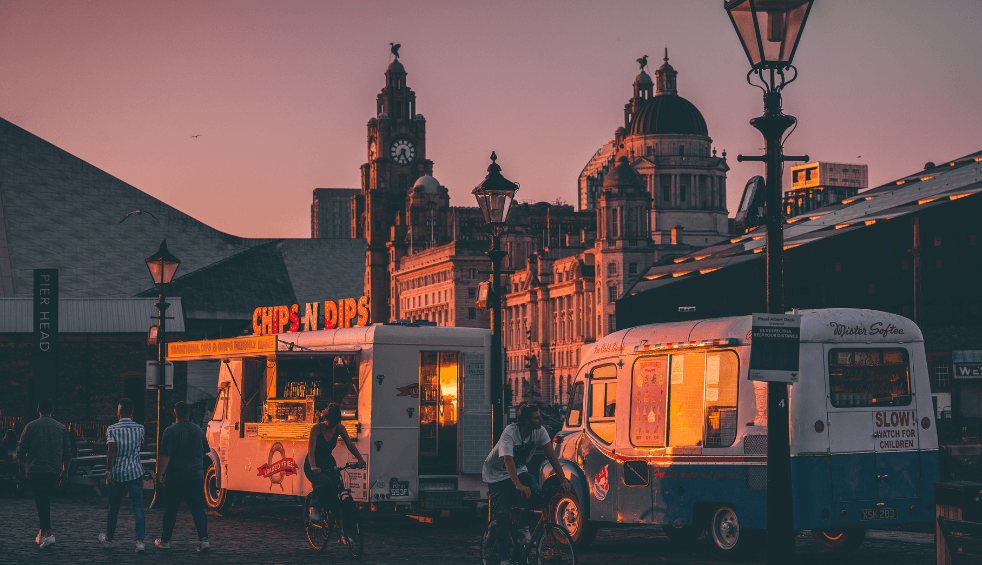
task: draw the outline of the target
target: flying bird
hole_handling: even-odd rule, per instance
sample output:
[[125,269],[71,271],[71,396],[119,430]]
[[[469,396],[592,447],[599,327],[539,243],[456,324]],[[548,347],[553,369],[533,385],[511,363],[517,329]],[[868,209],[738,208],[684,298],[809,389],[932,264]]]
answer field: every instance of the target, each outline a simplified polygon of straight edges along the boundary
[[637,59],[637,61],[640,65],[642,72],[648,63],[647,62],[648,57],[649,56],[645,55],[642,57]]
[[200,134],[196,135],[193,135],[190,137],[195,138],[201,137],[200,136]]
[[123,219],[121,219],[119,223],[121,223],[134,214],[139,215],[145,214],[151,217],[155,222],[159,223],[159,220],[151,213],[147,211],[142,211],[137,210],[129,212]]
[[393,43],[390,42],[391,53],[398,59],[399,57],[399,52],[398,52],[401,46],[401,44],[397,44]]

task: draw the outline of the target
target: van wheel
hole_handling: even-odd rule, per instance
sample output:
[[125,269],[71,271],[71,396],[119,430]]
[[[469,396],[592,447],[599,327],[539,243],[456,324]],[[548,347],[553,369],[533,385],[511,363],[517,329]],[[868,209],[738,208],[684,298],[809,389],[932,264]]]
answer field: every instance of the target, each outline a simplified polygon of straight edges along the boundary
[[709,537],[713,543],[713,551],[722,556],[734,556],[740,554],[748,544],[745,541],[745,536],[740,527],[735,509],[727,505],[719,507],[713,514],[709,526]]
[[596,537],[598,527],[586,519],[581,506],[575,494],[562,492],[555,495],[551,501],[552,515],[554,523],[565,528],[573,541],[575,549],[582,549],[590,545]]
[[663,533],[673,542],[678,543],[688,543],[696,540],[702,533],[703,529],[693,525],[684,526],[662,525]]
[[204,491],[205,499],[208,509],[216,511],[220,513],[227,511],[231,506],[232,498],[232,493],[226,489],[219,486],[219,478],[217,470],[214,464],[210,464],[205,474],[204,485]]
[[817,543],[824,552],[842,552],[857,548],[862,544],[865,538],[866,528],[862,527],[851,527],[838,529],[813,530],[812,534]]

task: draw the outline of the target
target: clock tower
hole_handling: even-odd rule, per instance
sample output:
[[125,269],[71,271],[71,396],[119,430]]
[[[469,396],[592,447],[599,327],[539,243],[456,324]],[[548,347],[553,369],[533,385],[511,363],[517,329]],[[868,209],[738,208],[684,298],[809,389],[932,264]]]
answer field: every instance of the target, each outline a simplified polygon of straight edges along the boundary
[[432,162],[426,159],[425,120],[416,110],[415,94],[406,83],[406,71],[394,49],[395,57],[385,73],[386,84],[377,97],[376,116],[369,120],[367,126],[367,146],[368,162],[361,166],[361,192],[353,198],[352,215],[353,237],[367,239],[365,293],[369,297],[372,322],[382,322],[390,320],[390,299],[396,295],[391,286],[390,268],[406,253],[406,204],[407,194],[418,178],[432,173]]

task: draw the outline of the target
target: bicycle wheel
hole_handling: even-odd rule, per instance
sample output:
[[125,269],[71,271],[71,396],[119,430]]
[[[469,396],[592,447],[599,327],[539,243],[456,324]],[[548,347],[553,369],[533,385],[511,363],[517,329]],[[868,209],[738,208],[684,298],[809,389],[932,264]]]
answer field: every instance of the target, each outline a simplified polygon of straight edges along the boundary
[[312,493],[308,493],[304,499],[303,512],[303,519],[304,527],[308,541],[313,548],[317,550],[323,550],[326,545],[328,537],[328,530],[326,516],[322,515],[320,520],[316,522],[310,521],[310,504],[312,497]]
[[545,523],[543,532],[539,538],[537,546],[537,561],[539,565],[576,565],[576,559],[572,539],[565,529],[552,523]]
[[341,499],[342,528],[339,533],[340,541],[347,549],[354,559],[358,559],[362,556],[364,540],[357,504],[349,495]]

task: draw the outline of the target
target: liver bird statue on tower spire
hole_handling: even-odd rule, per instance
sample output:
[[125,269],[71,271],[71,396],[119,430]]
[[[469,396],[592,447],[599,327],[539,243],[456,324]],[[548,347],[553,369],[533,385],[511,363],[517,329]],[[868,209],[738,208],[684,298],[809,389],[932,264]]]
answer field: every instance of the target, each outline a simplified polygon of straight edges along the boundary
[[399,57],[399,52],[398,52],[402,44],[390,43],[390,46],[391,52],[395,57],[397,60]]
[[641,71],[643,71],[647,65],[647,61],[648,57],[649,56],[645,55],[642,57],[637,59],[637,61],[640,65]]

